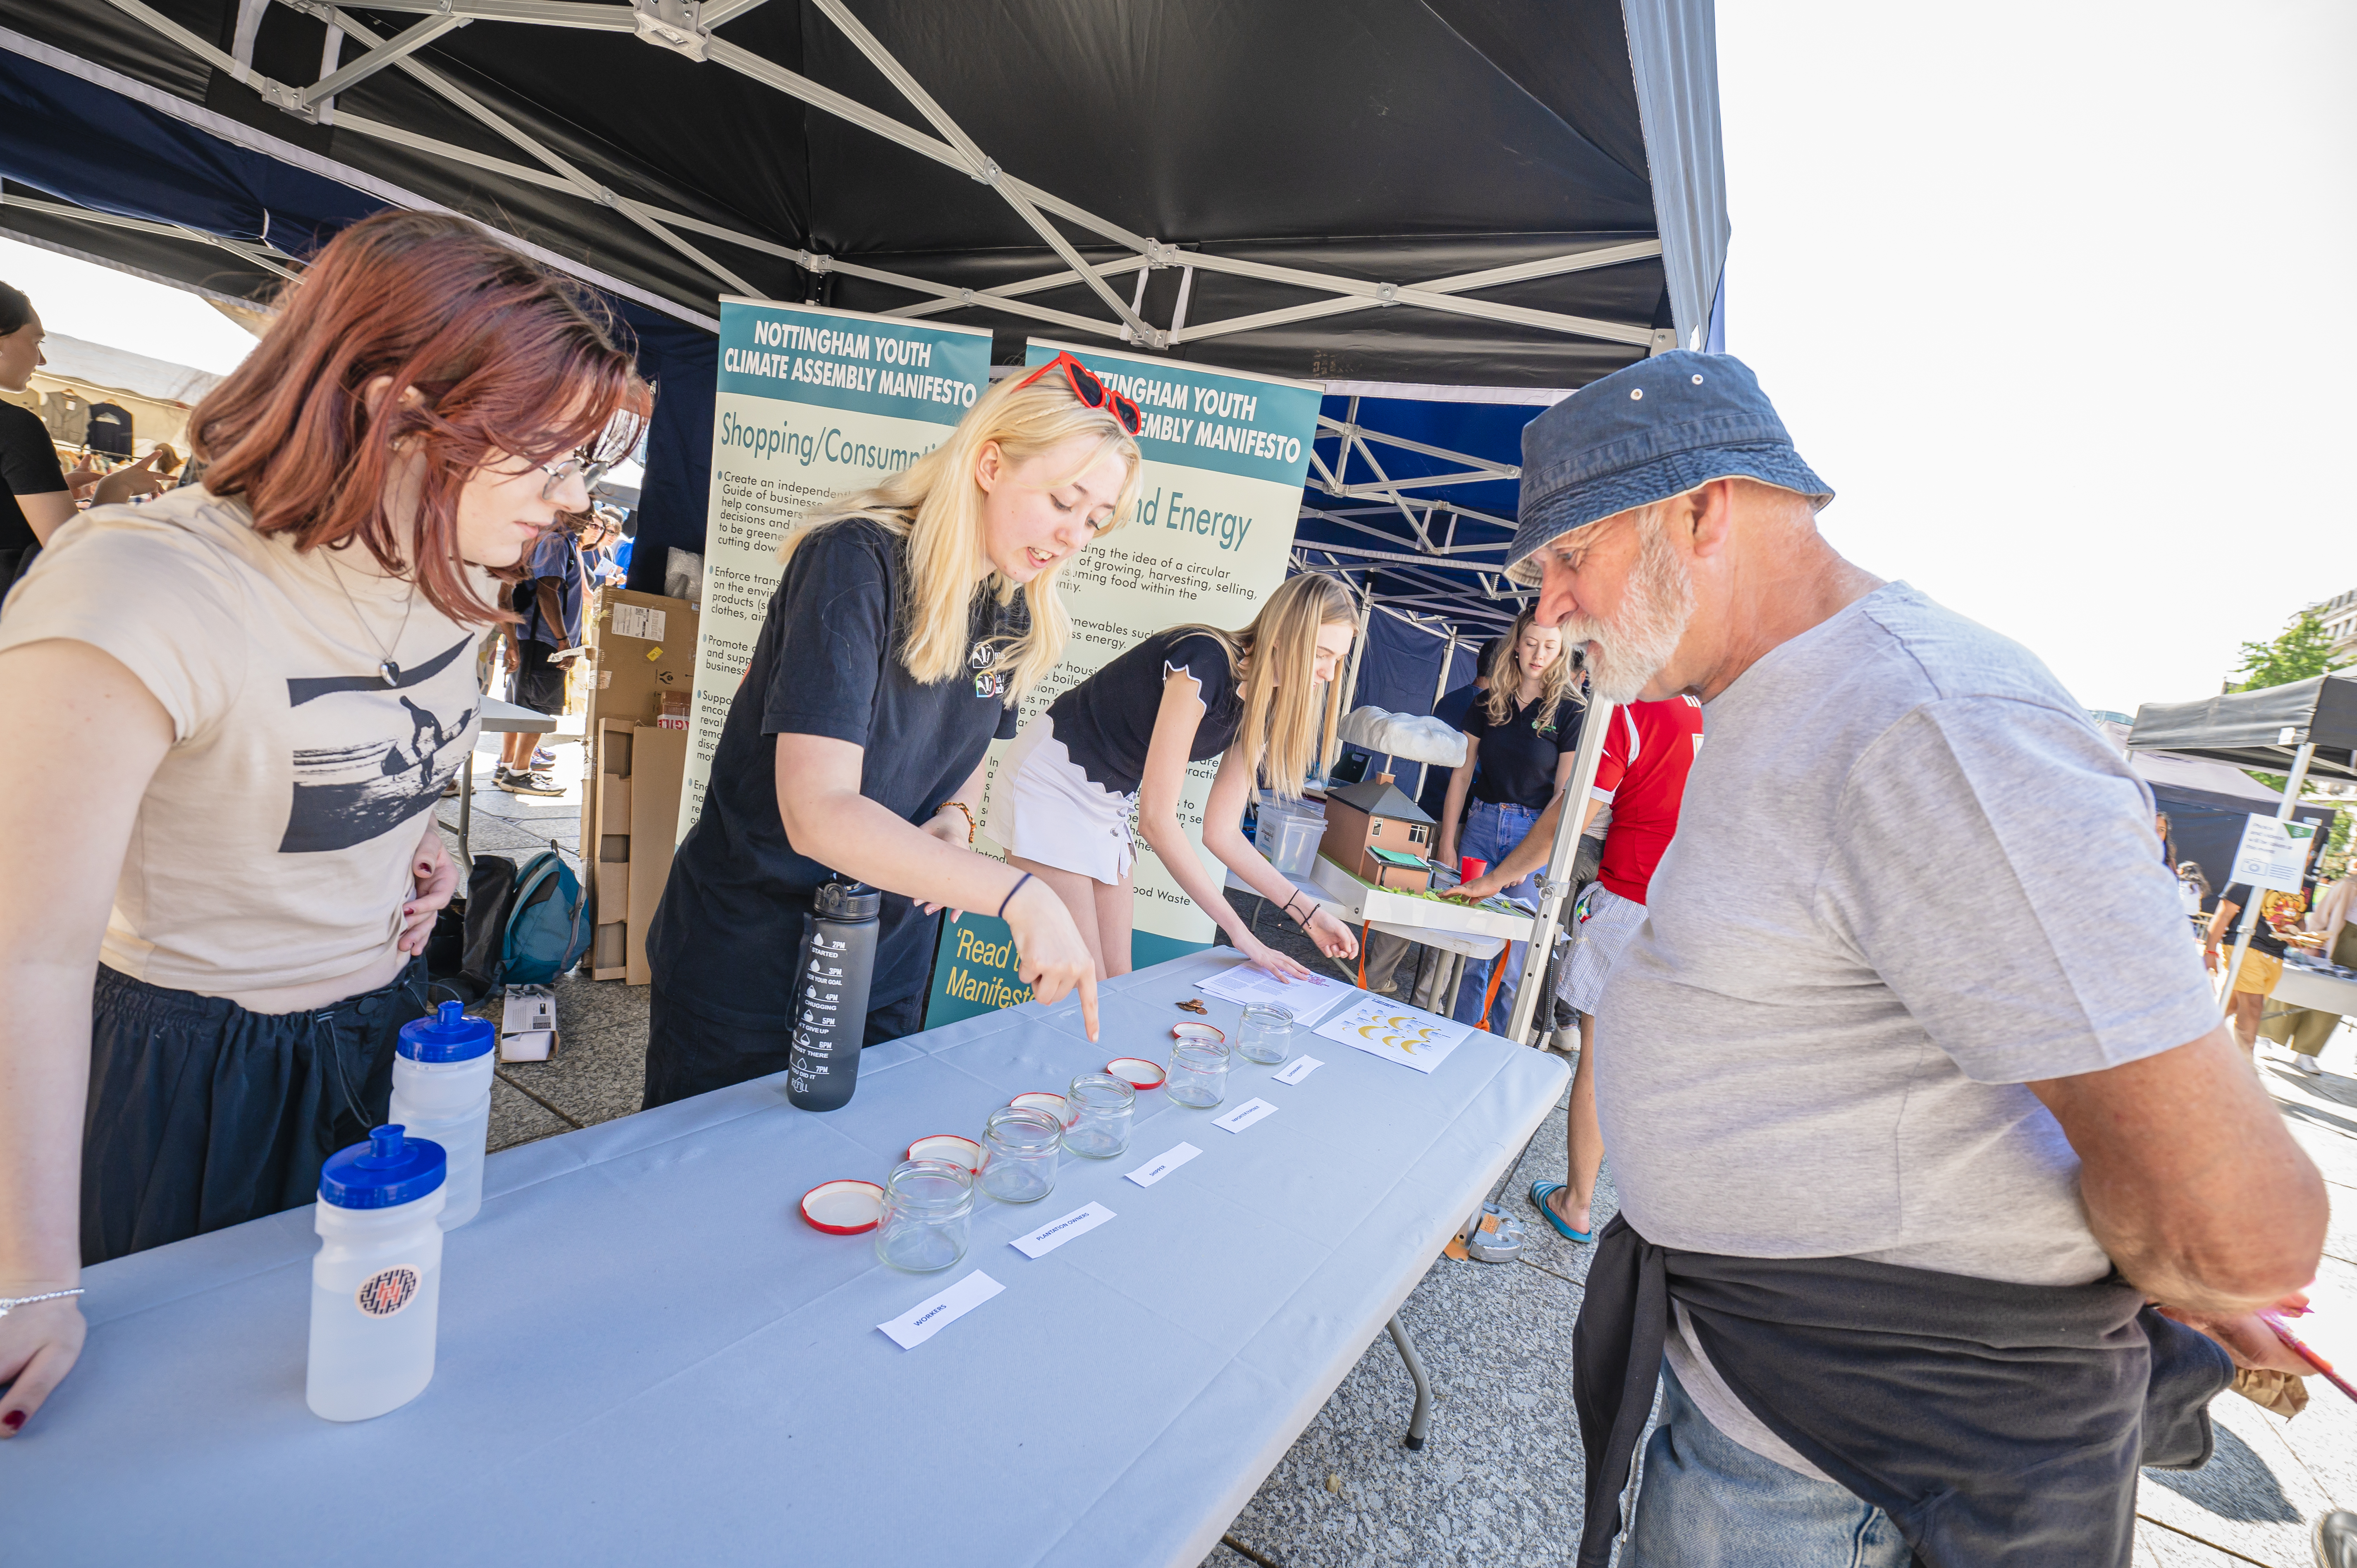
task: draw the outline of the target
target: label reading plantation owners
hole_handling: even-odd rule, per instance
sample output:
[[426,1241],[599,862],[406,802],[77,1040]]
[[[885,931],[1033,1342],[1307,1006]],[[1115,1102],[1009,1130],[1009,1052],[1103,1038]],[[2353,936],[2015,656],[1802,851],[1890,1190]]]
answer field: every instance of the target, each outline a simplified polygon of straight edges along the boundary
[[714,751],[781,572],[777,548],[810,512],[845,492],[869,487],[932,451],[988,385],[989,333],[815,306],[790,306],[723,298],[702,613],[687,763],[677,830],[683,836],[700,812]]

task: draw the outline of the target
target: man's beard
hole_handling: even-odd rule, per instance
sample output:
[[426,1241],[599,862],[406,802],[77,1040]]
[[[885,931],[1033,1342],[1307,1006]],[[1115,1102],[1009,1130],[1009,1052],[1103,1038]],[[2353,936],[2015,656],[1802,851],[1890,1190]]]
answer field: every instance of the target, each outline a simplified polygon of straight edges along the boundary
[[1640,520],[1641,553],[1627,582],[1623,603],[1614,623],[1578,615],[1567,616],[1558,627],[1567,648],[1586,642],[1593,700],[1618,704],[1632,702],[1673,657],[1694,609],[1692,579],[1668,542],[1663,521],[1657,511]]

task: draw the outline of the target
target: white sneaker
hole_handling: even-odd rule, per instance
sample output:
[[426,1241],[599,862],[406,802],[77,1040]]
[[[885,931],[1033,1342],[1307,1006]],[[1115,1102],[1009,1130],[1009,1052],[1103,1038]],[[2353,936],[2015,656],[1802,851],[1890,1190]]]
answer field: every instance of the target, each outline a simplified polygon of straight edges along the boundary
[[2314,1056],[2305,1052],[2293,1052],[2291,1056],[2291,1064],[2298,1072],[2309,1076],[2322,1076],[2322,1071]]

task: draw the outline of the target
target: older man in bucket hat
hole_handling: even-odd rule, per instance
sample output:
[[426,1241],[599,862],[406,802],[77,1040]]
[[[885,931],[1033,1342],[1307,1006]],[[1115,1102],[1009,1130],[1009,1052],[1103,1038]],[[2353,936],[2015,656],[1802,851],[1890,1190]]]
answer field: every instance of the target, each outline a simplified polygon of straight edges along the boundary
[[1599,697],[1618,703],[1690,693],[1705,703],[1709,738],[1689,777],[1680,829],[1652,879],[1650,911],[1603,993],[1596,1035],[1597,1100],[1624,1207],[1598,1240],[1575,1341],[1589,1509],[1579,1563],[1604,1568],[1621,1518],[1616,1502],[1660,1381],[1663,1412],[1648,1446],[1625,1567],[2128,1563],[2137,1464],[2199,1465],[2210,1450],[2205,1406],[2240,1361],[2302,1371],[2253,1314],[2310,1282],[2326,1223],[2323,1187],[2223,1029],[2153,840],[2150,795],[2046,670],[2021,648],[1842,559],[1814,529],[1831,489],[1803,462],[1750,371],[1732,358],[1672,351],[1595,382],[1531,424],[1512,574],[1541,588],[1539,618],[1585,646]]

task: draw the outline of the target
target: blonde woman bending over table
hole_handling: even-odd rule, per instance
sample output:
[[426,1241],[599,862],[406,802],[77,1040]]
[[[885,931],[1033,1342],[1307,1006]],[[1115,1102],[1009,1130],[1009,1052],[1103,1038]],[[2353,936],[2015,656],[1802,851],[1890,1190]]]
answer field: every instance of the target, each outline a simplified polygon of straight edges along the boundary
[[989,808],[989,832],[1008,851],[1008,863],[1049,886],[1068,907],[1103,979],[1130,972],[1135,847],[1129,818],[1182,889],[1255,965],[1284,979],[1305,977],[1308,969],[1260,941],[1231,907],[1185,835],[1178,812],[1189,763],[1222,758],[1204,812],[1202,843],[1242,880],[1303,926],[1321,951],[1340,959],[1356,955],[1357,943],[1346,926],[1317,907],[1256,851],[1241,831],[1242,812],[1257,780],[1286,800],[1298,799],[1311,761],[1330,765],[1340,698],[1334,676],[1356,633],[1356,610],[1346,590],[1333,578],[1307,573],[1286,580],[1241,631],[1185,625],[1151,636],[1062,695],[1021,731],[1004,760]]

